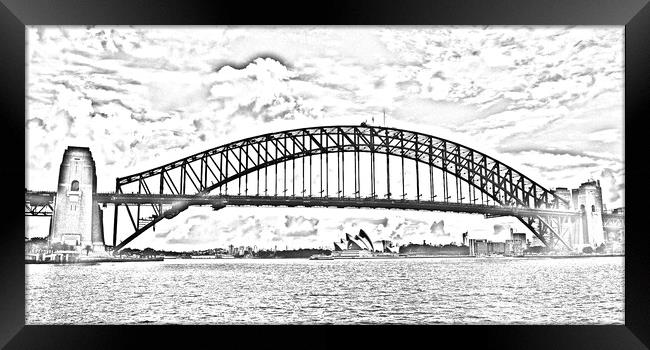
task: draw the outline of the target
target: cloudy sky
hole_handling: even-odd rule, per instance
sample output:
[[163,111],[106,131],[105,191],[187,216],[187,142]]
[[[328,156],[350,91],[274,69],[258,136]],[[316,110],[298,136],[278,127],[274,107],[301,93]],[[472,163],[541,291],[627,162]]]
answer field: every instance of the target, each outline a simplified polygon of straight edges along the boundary
[[[358,123],[387,115],[387,126],[416,130],[474,147],[516,169],[546,187],[574,187],[591,178],[600,179],[607,208],[623,206],[624,186],[623,125],[623,27],[123,27],[27,27],[26,188],[37,190],[55,190],[61,156],[68,145],[90,147],[97,165],[98,191],[114,191],[115,178],[145,170],[235,140],[267,132],[299,127]],[[515,219],[486,219],[478,215],[354,209],[227,208],[215,213],[209,208],[190,208],[173,220],[165,221],[130,244],[139,248],[191,249],[224,246],[228,244],[287,247],[330,246],[332,241],[363,228],[374,239],[391,239],[403,242],[459,242],[462,232],[469,231],[470,238],[505,239],[508,227],[526,231]],[[29,237],[46,235],[48,222],[40,217],[25,219]],[[111,241],[113,209],[105,208],[106,242]]]

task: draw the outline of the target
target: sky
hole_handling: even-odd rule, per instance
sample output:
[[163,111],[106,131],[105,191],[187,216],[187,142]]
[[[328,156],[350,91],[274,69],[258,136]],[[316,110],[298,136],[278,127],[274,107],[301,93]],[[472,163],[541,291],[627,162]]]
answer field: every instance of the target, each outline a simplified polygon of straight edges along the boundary
[[[385,110],[387,126],[419,131],[472,147],[507,164],[547,188],[564,187],[573,188],[590,179],[600,180],[605,204],[609,209],[624,206],[623,116],[624,27],[498,27],[482,26],[436,27],[167,27],[27,26],[26,189],[55,191],[61,157],[67,145],[90,147],[97,167],[98,192],[114,191],[115,178],[146,170],[233,141],[263,133],[310,126],[357,124],[375,119],[378,125]],[[515,218],[485,218],[479,215],[370,209],[227,208],[214,213],[210,207],[190,208],[172,220],[165,220],[132,242],[130,247],[184,250],[246,245],[264,248],[332,247],[331,242],[364,228],[374,240],[389,239],[398,242],[460,243],[462,232],[469,231],[469,238],[507,239],[509,228],[530,234]],[[26,236],[46,236],[49,222],[42,218],[26,218]],[[106,242],[111,242],[113,208],[104,208]],[[128,226],[120,226],[119,241],[129,235]]]

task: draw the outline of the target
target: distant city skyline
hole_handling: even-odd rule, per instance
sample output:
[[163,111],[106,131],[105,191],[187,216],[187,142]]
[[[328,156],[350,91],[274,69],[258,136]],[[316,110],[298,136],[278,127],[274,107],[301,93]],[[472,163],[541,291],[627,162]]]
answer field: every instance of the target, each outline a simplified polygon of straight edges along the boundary
[[[623,27],[258,27],[27,27],[27,173],[25,186],[30,189],[56,190],[59,163],[67,145],[90,147],[97,165],[98,191],[114,191],[115,178],[145,170],[228,142],[266,132],[310,126],[369,123],[381,126],[385,110],[387,126],[416,130],[471,146],[509,165],[548,188],[565,187],[572,189],[591,178],[600,180],[607,209],[624,206],[623,107]],[[462,232],[470,231],[470,238],[504,239],[510,227],[520,232],[528,232],[515,218],[486,219],[479,215],[363,209],[257,208],[226,208],[217,212],[205,207],[191,208],[133,241],[129,247],[186,250],[245,245],[304,247],[326,246],[362,228],[375,240],[388,239],[402,242],[460,243]],[[47,233],[47,220],[29,217],[26,221],[27,236],[42,236]],[[107,207],[104,214],[106,242],[112,229],[112,207]]]

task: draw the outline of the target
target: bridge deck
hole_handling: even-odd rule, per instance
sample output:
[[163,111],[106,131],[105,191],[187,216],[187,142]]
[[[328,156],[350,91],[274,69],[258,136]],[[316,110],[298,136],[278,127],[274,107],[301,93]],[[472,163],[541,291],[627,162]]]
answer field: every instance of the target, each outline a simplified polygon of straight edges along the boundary
[[[248,206],[322,207],[361,208],[401,209],[408,210],[443,211],[463,213],[485,214],[501,216],[518,215],[526,216],[547,215],[580,216],[580,211],[549,209],[540,209],[511,206],[500,206],[463,203],[416,200],[388,199],[377,198],[321,197],[281,196],[266,196],[182,195],[136,194],[97,193],[94,197],[98,203],[115,204],[151,205],[156,204],[174,204],[185,203],[191,205]],[[26,192],[26,201],[29,202],[31,198],[41,201],[47,198],[54,200],[56,192]]]

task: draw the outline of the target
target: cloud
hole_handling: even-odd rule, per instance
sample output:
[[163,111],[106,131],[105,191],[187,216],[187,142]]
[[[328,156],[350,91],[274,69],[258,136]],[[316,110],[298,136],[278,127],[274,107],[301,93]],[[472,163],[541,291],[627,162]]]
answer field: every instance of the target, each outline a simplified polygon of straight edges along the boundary
[[155,233],[155,237],[160,238],[166,238],[171,232],[171,230],[167,229],[169,230],[160,231],[159,229],[159,231]]
[[497,235],[501,234],[505,232],[507,232],[507,227],[503,225],[499,224],[495,224],[494,227],[494,234]]
[[449,236],[450,234],[445,232],[444,225],[444,220],[440,220],[439,222],[434,221],[430,227],[430,232],[436,236]]
[[607,168],[602,171],[600,175],[603,180],[600,185],[603,187],[603,196],[609,195],[605,198],[610,202],[615,203],[621,203],[625,187],[624,183],[621,180],[620,184],[618,180],[622,178],[622,174],[618,173],[611,169]]
[[296,216],[285,215],[285,230],[279,232],[288,237],[304,237],[316,235],[318,232],[318,227],[319,219],[313,218],[306,218],[302,216]]
[[285,227],[290,228],[303,225],[305,224],[314,226],[318,224],[319,220],[315,218],[309,218],[309,219],[302,216],[295,217],[293,216],[285,215]]
[[299,231],[301,230],[295,231],[291,231],[287,233],[286,234],[287,237],[304,237],[313,236],[317,234],[318,231],[315,227],[314,229],[306,231]]
[[171,238],[167,239],[167,243],[172,244],[194,244],[203,243],[207,241],[211,241],[213,238],[205,234],[209,232],[207,231],[205,225],[196,224],[191,226],[185,236],[176,238]]
[[379,219],[363,218],[354,217],[344,218],[343,223],[349,223],[355,226],[360,224],[361,223],[367,223],[373,225],[380,225],[384,227],[387,227],[388,223],[388,218]]
[[444,222],[431,224],[427,221],[409,217],[400,216],[395,216],[395,219],[390,221],[395,226],[389,226],[384,230],[380,231],[380,234],[376,238],[373,232],[369,232],[373,237],[375,239],[386,239],[385,234],[388,233],[388,239],[397,241],[401,240],[416,239],[418,240],[427,237],[427,233],[431,233],[435,227],[440,227],[443,231],[438,230],[437,232],[444,235]]
[[196,220],[202,221],[207,219],[211,217],[210,216],[206,214],[196,214],[198,215],[193,215],[189,217],[184,221],[187,223],[189,223]]
[[319,113],[305,104],[300,94],[295,92],[295,79],[297,74],[281,63],[271,58],[258,57],[240,69],[227,65],[221,67],[214,73],[207,76],[210,83],[208,98],[223,100],[222,112],[233,118],[250,117],[268,122],[278,119],[315,118]]
[[274,53],[257,52],[256,54],[251,56],[244,61],[240,62],[235,62],[228,60],[222,60],[214,63],[213,71],[218,72],[224,68],[232,68],[236,70],[242,70],[248,67],[249,65],[254,64],[259,60],[268,60],[277,62],[284,67],[291,68],[291,62],[281,56],[280,54]]

